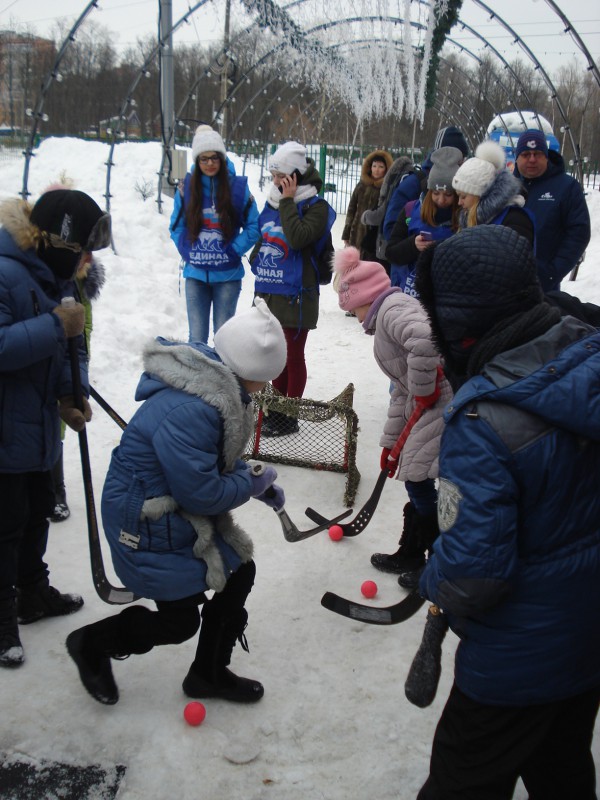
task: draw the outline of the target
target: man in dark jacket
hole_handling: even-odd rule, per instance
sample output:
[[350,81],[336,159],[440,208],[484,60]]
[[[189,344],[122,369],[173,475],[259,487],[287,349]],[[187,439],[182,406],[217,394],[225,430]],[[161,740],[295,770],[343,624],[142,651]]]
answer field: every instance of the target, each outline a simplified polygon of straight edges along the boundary
[[565,172],[564,160],[559,153],[548,149],[545,135],[539,129],[530,129],[520,134],[515,151],[516,160],[514,174],[519,177],[527,191],[525,206],[534,214],[536,231],[536,254],[540,279],[544,292],[560,289],[560,282],[577,264],[589,242],[591,233],[589,213],[583,191],[579,183]]
[[440,532],[420,582],[420,592],[442,608],[460,641],[456,654],[455,681],[434,738],[429,777],[417,800],[510,800],[519,776],[534,800],[595,800],[595,769],[590,749],[600,696],[600,499],[597,482],[600,468],[600,332],[544,302],[528,241],[507,227],[486,225],[467,229],[425,253],[417,269],[417,287],[456,393],[445,414],[446,425],[441,443],[438,517]]
[[92,414],[86,399],[83,413],[74,405],[67,339],[79,336],[82,385],[87,389],[87,361],[83,347],[84,307],[79,303],[63,307],[61,300],[76,293],[72,279],[84,254],[110,244],[110,219],[89,196],[81,192],[61,189],[45,192],[33,207],[20,200],[7,200],[0,209],[0,404],[0,666],[17,667],[25,661],[17,625],[32,623],[42,618],[73,613],[84,604],[80,595],[62,594],[50,585],[44,557],[48,535],[48,518],[55,505],[50,471],[60,453],[60,417],[74,430],[81,430]]

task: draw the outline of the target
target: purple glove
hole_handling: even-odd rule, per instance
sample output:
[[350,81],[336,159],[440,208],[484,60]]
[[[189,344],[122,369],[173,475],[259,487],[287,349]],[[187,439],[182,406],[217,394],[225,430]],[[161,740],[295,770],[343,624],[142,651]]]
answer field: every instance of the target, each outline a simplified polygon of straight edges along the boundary
[[273,484],[268,487],[266,491],[254,498],[264,503],[268,506],[278,511],[285,505],[285,497],[284,490],[276,484]]
[[250,468],[250,474],[252,483],[251,496],[254,497],[261,495],[273,484],[277,477],[277,472],[273,467],[260,464],[256,464]]

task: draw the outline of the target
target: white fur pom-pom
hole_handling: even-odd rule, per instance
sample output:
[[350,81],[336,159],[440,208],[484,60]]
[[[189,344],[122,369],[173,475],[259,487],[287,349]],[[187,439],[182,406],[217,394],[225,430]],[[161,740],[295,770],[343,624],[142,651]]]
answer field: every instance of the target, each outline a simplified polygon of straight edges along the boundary
[[492,140],[487,140],[478,145],[475,152],[475,157],[488,162],[492,164],[496,170],[500,170],[504,168],[506,163],[506,159],[505,152],[502,147]]

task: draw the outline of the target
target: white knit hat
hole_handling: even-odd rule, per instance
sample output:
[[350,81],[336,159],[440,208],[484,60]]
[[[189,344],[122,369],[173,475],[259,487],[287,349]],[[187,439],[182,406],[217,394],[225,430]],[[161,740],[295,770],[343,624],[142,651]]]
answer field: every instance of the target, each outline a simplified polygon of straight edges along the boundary
[[222,138],[219,133],[215,131],[209,126],[204,124],[197,127],[192,143],[192,158],[194,162],[201,153],[207,153],[216,152],[226,158],[226,148]]
[[287,349],[285,337],[280,323],[271,313],[265,301],[261,298],[255,298],[253,307],[247,311],[237,314],[222,325],[214,335],[214,348],[221,359],[239,378],[259,382],[272,380],[280,375],[284,368],[287,360]]
[[273,172],[278,172],[287,175],[291,175],[297,169],[302,175],[307,171],[308,164],[306,160],[307,156],[306,148],[301,144],[294,141],[290,141],[280,146],[269,158],[269,170]]
[[496,143],[488,139],[477,147],[474,157],[468,160],[460,166],[452,181],[452,186],[456,191],[481,197],[493,184],[499,171],[505,168],[505,151]]

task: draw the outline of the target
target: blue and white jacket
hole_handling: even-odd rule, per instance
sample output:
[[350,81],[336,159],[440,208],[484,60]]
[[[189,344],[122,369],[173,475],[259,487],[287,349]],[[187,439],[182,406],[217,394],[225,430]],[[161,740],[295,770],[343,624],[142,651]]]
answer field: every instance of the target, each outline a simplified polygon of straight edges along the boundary
[[481,704],[523,706],[561,700],[600,685],[600,489],[600,332],[571,317],[565,317],[544,335],[491,359],[480,374],[463,385],[447,408],[440,455],[438,516],[441,531],[420,582],[420,592],[447,612],[451,626],[460,639],[456,656],[455,679],[460,690]]
[[520,174],[515,164],[514,174],[520,179],[527,190],[526,208],[533,212],[535,218],[537,237],[536,257],[538,266],[538,273],[544,292],[558,289],[561,281],[575,266],[588,245],[591,234],[590,217],[583,191],[578,182],[566,173],[562,155],[550,149],[548,166],[543,175],[534,179],[526,179]]
[[189,202],[190,183],[192,171],[187,174],[184,182],[183,195],[179,191],[175,194],[173,211],[170,223],[170,234],[184,262],[183,277],[196,279],[208,283],[224,282],[243,279],[244,269],[241,258],[255,243],[259,237],[258,220],[258,210],[254,199],[251,194],[245,177],[236,177],[234,164],[227,158],[227,164],[233,204],[237,218],[237,231],[230,243],[226,244],[223,240],[218,213],[215,207],[216,201],[217,179],[202,175],[204,225],[196,241],[190,242],[186,226],[185,207]]
[[[48,471],[55,465],[60,453],[60,423],[57,399],[73,393],[67,342],[61,322],[52,312],[65,296],[76,296],[73,281],[61,281],[36,254],[35,228],[30,221],[31,206],[19,200],[7,200],[0,208],[0,308],[0,473],[16,473]],[[88,395],[87,360],[83,340],[80,335],[80,372],[84,394]]]
[[177,600],[210,589],[221,592],[230,574],[252,557],[252,543],[228,512],[249,500],[253,481],[242,457],[253,426],[253,404],[233,373],[207,345],[172,342],[160,338],[149,343],[144,350],[144,371],[137,388],[136,399],[144,401],[126,428],[118,447],[113,452],[102,495],[102,516],[116,574],[133,593],[155,600]]

